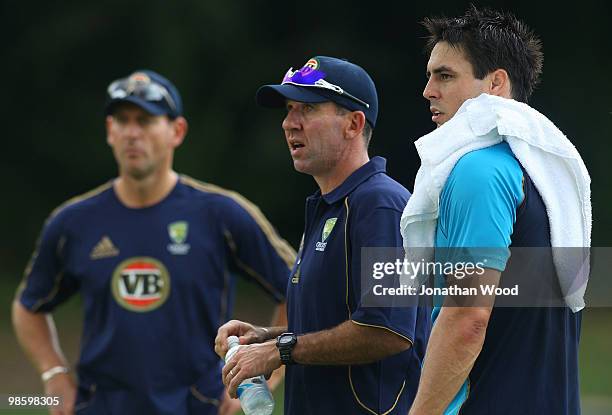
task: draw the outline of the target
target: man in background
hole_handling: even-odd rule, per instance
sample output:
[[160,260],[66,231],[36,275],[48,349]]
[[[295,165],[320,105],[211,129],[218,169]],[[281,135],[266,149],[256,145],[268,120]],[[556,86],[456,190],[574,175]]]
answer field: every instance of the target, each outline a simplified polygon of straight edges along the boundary
[[[109,84],[106,111],[107,141],[113,151],[119,170],[117,178],[98,188],[68,201],[54,211],[47,221],[13,305],[13,320],[18,339],[41,375],[46,395],[63,397],[63,408],[51,408],[52,413],[70,414],[74,410],[94,414],[232,414],[239,410],[238,402],[224,399],[220,362],[212,347],[218,327],[229,318],[233,297],[231,273],[238,272],[259,284],[280,304],[277,308],[277,324],[286,321],[284,299],[290,267],[295,258],[294,250],[276,233],[257,207],[236,193],[177,174],[172,168],[174,151],[182,144],[188,129],[179,92],[169,80],[151,70],[142,70]],[[59,345],[50,312],[78,291],[83,298],[84,320],[80,359],[76,370],[78,387]]]

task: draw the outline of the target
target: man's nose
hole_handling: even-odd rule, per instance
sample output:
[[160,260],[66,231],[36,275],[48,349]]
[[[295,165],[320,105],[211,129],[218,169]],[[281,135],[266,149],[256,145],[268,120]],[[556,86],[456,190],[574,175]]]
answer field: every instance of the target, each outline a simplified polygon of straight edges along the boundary
[[291,109],[290,109],[283,120],[282,125],[283,130],[290,130],[299,128],[300,124],[299,122],[299,118],[295,110]]
[[423,96],[424,98],[429,100],[439,98],[439,92],[433,80],[433,77],[430,77],[423,91]]
[[134,122],[130,122],[126,123],[125,127],[125,131],[126,135],[130,138],[135,138],[139,137],[142,132],[142,128],[139,124],[138,122],[132,121]]

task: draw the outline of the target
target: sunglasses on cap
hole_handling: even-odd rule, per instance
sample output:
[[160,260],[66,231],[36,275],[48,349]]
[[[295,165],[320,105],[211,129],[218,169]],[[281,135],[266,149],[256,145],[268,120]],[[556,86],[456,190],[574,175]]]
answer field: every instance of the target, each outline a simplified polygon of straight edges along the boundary
[[175,103],[168,91],[163,85],[153,81],[146,76],[139,77],[131,76],[130,77],[117,80],[111,83],[108,88],[107,92],[111,99],[122,99],[130,96],[134,96],[149,101],[165,101],[174,113],[178,111]]
[[330,83],[324,80],[325,73],[312,68],[308,66],[305,66],[300,69],[295,71],[291,67],[287,72],[282,80],[281,85],[287,84],[304,87],[311,87],[329,90],[346,97],[368,108],[371,106],[364,101],[352,95],[339,86]]

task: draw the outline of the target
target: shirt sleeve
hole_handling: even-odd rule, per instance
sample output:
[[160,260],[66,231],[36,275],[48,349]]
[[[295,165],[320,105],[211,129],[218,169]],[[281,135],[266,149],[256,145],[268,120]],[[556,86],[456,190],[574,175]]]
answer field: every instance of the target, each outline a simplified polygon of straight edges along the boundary
[[63,229],[61,214],[49,218],[44,226],[31,259],[25,271],[23,280],[19,289],[18,298],[22,305],[32,312],[50,312],[58,305],[70,298],[79,288],[78,281],[66,271],[65,264],[66,246],[68,242],[67,236]]
[[224,211],[220,213],[224,219],[224,225],[226,242],[231,253],[233,265],[243,274],[254,280],[273,296],[275,300],[279,302],[284,301],[291,267],[295,260],[296,254],[292,247],[283,239],[279,236],[271,224],[254,204],[243,198],[237,200],[228,198],[223,207]]
[[356,324],[386,329],[414,343],[418,313],[417,307],[366,307],[361,303],[365,293],[362,289],[367,291],[370,287],[361,287],[361,262],[362,248],[372,247],[387,248],[392,251],[403,246],[399,226],[402,210],[394,207],[380,206],[371,208],[363,209],[363,214],[359,213],[350,220],[350,239],[351,261],[350,278],[351,290],[356,305],[351,314],[351,320]]
[[449,176],[440,198],[440,214],[436,239],[436,255],[439,260],[454,262],[483,262],[487,268],[503,271],[509,256],[509,247],[516,217],[516,211],[523,198],[522,183],[523,175],[519,163],[507,149],[500,147],[471,152],[461,158]]

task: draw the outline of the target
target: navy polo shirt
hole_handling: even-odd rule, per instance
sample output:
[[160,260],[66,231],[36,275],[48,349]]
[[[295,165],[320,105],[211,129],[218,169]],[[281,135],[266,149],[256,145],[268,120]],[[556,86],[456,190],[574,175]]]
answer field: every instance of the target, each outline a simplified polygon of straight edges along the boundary
[[411,193],[385,173],[386,160],[380,157],[375,157],[351,175],[338,187],[328,194],[322,195],[318,192],[306,199],[305,228],[302,244],[288,284],[287,296],[289,331],[301,334],[330,329],[348,320],[356,324],[377,327],[390,331],[410,341],[413,346],[406,351],[371,364],[344,366],[293,365],[286,368],[285,412],[292,415],[349,414],[406,414],[414,398],[417,388],[430,325],[430,314],[428,308],[383,308],[365,307],[361,305],[360,282],[361,249],[365,247],[402,247],[402,240],[399,229],[400,216]]
[[284,300],[290,268],[295,259],[294,251],[278,235],[256,207],[238,194],[182,176],[170,194],[156,205],[141,209],[130,209],[119,201],[110,183],[68,202],[53,213],[45,225],[37,249],[27,270],[20,297],[21,303],[32,312],[49,312],[78,291],[83,298],[84,320],[80,357],[77,368],[79,383],[78,408],[89,414],[216,414],[223,389],[221,378],[221,361],[214,351],[214,341],[218,328],[230,315],[233,299],[234,271],[245,276],[263,287],[277,301]]

